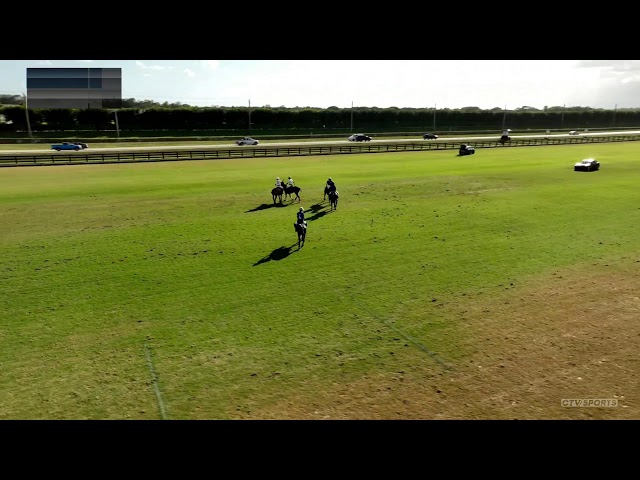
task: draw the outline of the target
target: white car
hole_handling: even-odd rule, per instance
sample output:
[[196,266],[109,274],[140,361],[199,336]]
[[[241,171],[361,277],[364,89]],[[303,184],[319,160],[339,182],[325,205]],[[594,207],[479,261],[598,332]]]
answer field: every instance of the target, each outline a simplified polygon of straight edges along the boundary
[[259,141],[250,137],[245,137],[241,139],[236,141],[235,143],[240,146],[247,145],[258,145]]
[[579,135],[579,132],[574,130],[572,131],[571,132],[570,130],[569,135]]

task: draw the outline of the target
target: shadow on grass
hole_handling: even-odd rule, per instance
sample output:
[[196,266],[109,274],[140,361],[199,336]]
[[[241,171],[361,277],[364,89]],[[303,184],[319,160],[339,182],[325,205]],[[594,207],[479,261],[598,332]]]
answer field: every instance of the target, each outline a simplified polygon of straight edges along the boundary
[[257,262],[252,265],[255,266],[266,263],[270,261],[278,261],[283,259],[287,257],[292,253],[292,250],[295,246],[297,252],[297,246],[298,246],[297,242],[292,245],[288,247],[283,246],[276,249],[266,256]]
[[285,205],[283,204],[278,203],[274,204],[269,204],[263,203],[263,204],[259,206],[249,210],[245,211],[245,213],[247,213],[259,211],[269,209],[271,208],[282,207]]
[[311,221],[317,220],[318,219],[324,216],[329,213],[331,213],[331,210],[323,210],[325,211],[320,211],[309,217],[306,217],[306,220]]
[[327,207],[327,205],[317,204],[312,204],[307,210],[308,212],[315,213]]

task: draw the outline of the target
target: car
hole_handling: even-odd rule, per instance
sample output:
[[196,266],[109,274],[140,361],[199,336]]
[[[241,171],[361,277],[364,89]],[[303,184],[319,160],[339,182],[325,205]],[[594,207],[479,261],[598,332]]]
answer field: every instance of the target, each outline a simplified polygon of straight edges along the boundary
[[574,130],[573,130],[569,132],[569,135],[579,135],[579,132]]
[[250,137],[244,137],[241,139],[236,141],[235,143],[240,146],[247,145],[258,145],[259,141]]
[[461,145],[459,149],[459,155],[463,156],[466,155],[470,155],[475,154],[475,148],[469,146],[465,144],[461,144]]
[[84,148],[79,144],[71,142],[63,142],[59,144],[55,144],[51,145],[51,149],[58,151],[65,150],[72,150],[76,151],[80,150]]
[[365,141],[371,141],[372,137],[369,136],[364,134],[353,134],[347,139],[350,141],[358,141],[356,142]]
[[72,142],[76,145],[80,146],[82,150],[83,149],[87,149],[88,148],[88,144],[83,142]]
[[432,139],[437,139],[438,137],[438,135],[431,133],[427,133],[423,134],[423,140]]
[[587,158],[589,159],[584,159],[574,165],[574,171],[587,171],[585,172],[595,171],[599,170],[600,166],[600,162],[591,158]]

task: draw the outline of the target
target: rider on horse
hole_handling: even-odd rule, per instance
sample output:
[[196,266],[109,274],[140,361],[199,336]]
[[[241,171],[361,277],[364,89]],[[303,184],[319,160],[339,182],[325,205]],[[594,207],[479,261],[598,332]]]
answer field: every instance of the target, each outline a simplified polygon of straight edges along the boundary
[[332,181],[331,177],[329,177],[326,184],[326,189],[328,192],[335,191],[336,189],[335,183]]
[[288,179],[288,183],[287,181],[289,187],[293,187],[294,186],[294,182],[292,178],[289,175]]
[[282,182],[280,178],[278,176],[276,179],[275,186],[278,188],[282,188]]
[[305,220],[304,210],[303,207],[300,207],[298,212],[297,213],[297,219],[296,224],[303,226],[305,228],[307,227],[307,223]]

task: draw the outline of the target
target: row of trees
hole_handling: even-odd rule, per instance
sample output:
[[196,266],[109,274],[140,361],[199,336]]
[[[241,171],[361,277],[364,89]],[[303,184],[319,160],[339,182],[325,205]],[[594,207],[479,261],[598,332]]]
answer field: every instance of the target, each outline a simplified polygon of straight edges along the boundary
[[516,130],[539,129],[634,127],[640,125],[640,110],[609,110],[580,107],[569,108],[555,107],[539,110],[524,107],[513,110],[494,109],[484,110],[474,107],[459,109],[407,108],[384,108],[367,107],[345,108],[331,107],[326,109],[308,108],[262,107],[258,108],[238,107],[181,107],[124,108],[116,110],[98,109],[54,109],[28,110],[28,119],[24,106],[0,106],[0,129],[5,132],[20,132],[30,127],[33,132],[77,130],[110,131],[116,129],[116,121],[120,131],[165,130],[203,131],[228,130],[259,131],[295,129],[317,133],[348,130],[379,132],[422,130],[446,131],[472,129],[498,129],[506,127]]
[[[161,103],[150,100],[137,100],[133,98],[128,98],[126,99],[122,99],[120,108],[152,108],[159,107],[166,108],[187,107],[191,107],[187,105],[178,102],[173,103],[165,102]],[[5,105],[25,105],[25,97],[21,95],[0,95],[0,106]]]
[[[204,107],[196,107],[178,102],[158,102],[151,100],[138,100],[134,98],[122,99],[120,108],[189,108],[198,109]],[[591,107],[573,106],[569,107],[563,106],[546,106],[542,109],[529,106],[522,106],[509,111],[520,112],[573,112],[602,111],[607,109],[595,109]],[[21,95],[0,95],[0,107],[11,105],[25,105],[25,97]],[[470,106],[457,109],[451,109],[445,108],[440,110],[458,110],[466,112],[480,112],[483,110],[478,107]],[[501,106],[486,110],[493,112],[502,112],[505,110]],[[640,110],[639,108],[621,108],[616,111],[633,111]],[[319,110],[318,108],[308,107],[295,107],[295,109],[306,109]],[[334,106],[326,108],[329,110],[340,110],[340,107]],[[221,108],[218,104],[203,108]],[[357,107],[363,109],[378,109],[378,107]],[[272,109],[271,105],[266,105],[262,108]],[[287,109],[287,107],[281,106],[276,109]],[[231,108],[249,108],[248,107],[233,107]],[[414,110],[411,108],[406,108],[403,110]],[[398,107],[389,107],[392,109],[398,109]]]

